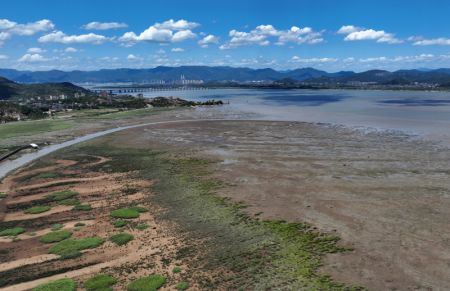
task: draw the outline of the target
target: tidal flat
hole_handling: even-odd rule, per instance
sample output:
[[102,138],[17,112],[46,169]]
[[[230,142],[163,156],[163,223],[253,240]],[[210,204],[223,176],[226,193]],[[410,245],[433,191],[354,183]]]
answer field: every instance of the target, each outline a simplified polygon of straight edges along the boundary
[[[11,174],[0,183],[0,191],[7,194],[0,201],[2,211],[0,230],[17,231],[1,238],[2,256],[0,285],[6,290],[27,290],[49,281],[70,277],[81,287],[93,275],[103,273],[113,277],[116,290],[123,290],[134,280],[152,275],[164,276],[163,290],[168,290],[185,281],[192,290],[283,290],[440,289],[449,289],[448,258],[450,254],[448,230],[450,171],[446,162],[450,157],[450,150],[429,141],[414,139],[398,132],[365,132],[340,126],[299,122],[199,120],[210,117],[211,112],[203,112],[198,120],[145,126],[118,132],[58,151]],[[49,251],[58,242],[44,243],[42,238],[60,227],[71,240],[68,258]],[[52,208],[39,214],[26,213],[27,209],[35,206]],[[55,193],[71,193],[64,203],[51,199]],[[171,111],[171,115],[185,118],[193,110]],[[118,234],[129,238],[121,246],[113,242]],[[91,248],[79,249],[85,238],[94,241]],[[116,211],[126,212],[126,217],[115,218]]]

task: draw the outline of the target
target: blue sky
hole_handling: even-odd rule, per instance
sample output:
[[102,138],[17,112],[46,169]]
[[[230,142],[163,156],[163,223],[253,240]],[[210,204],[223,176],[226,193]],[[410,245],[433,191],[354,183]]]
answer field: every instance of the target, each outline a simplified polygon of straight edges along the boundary
[[380,0],[376,1],[352,0],[299,0],[293,1],[279,0],[203,1],[173,0],[169,1],[67,0],[16,0],[3,2],[0,14],[0,68],[40,70],[56,69],[69,70],[92,70],[104,68],[147,68],[162,65],[170,66],[189,65],[223,65],[258,68],[270,67],[281,70],[303,67],[313,67],[330,71],[349,70],[361,71],[375,68],[391,70],[401,69],[450,67],[450,1],[438,0]]

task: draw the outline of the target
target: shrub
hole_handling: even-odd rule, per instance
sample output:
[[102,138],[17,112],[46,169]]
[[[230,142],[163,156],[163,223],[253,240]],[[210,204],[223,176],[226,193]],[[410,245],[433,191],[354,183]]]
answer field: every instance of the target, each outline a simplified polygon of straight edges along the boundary
[[58,202],[58,204],[62,205],[73,206],[79,205],[82,203],[79,200],[71,198],[67,199],[65,199]]
[[74,205],[76,206],[72,209],[77,210],[84,211],[88,211],[92,210],[92,208],[90,204],[81,204],[77,205]]
[[76,289],[76,284],[74,280],[67,278],[63,278],[65,279],[61,279],[42,284],[32,289],[32,291],[75,291]]
[[59,229],[63,228],[63,224],[57,223],[55,225],[54,223],[51,227],[51,230],[54,231],[61,230]]
[[65,190],[63,191],[54,192],[46,197],[50,199],[53,201],[61,201],[66,199],[71,198],[79,194],[77,192],[69,190]]
[[117,209],[111,212],[111,216],[115,218],[130,219],[138,218],[140,214],[137,210],[129,208],[120,208],[122,209]]
[[119,220],[117,220],[113,223],[114,227],[119,228],[124,227],[127,223],[127,222],[121,219]]
[[189,283],[185,282],[181,282],[179,283],[174,287],[178,290],[185,290],[189,288]]
[[0,192],[0,199],[6,198],[7,196],[7,194],[3,192]]
[[33,206],[33,207],[26,209],[24,212],[28,214],[37,214],[49,211],[52,208],[49,206]]
[[86,224],[81,222],[78,222],[73,226],[77,227],[81,227],[86,225]]
[[40,237],[39,241],[43,243],[50,243],[59,242],[68,238],[71,237],[72,233],[71,232],[66,230],[61,230],[63,231],[54,231],[46,234]]
[[134,239],[134,236],[130,234],[126,233],[118,233],[120,234],[116,234],[110,237],[110,241],[114,242],[115,244],[120,246],[123,245],[127,244],[130,241]]
[[103,291],[110,290],[112,285],[114,285],[117,281],[115,278],[109,275],[105,274],[101,274],[94,276],[87,280],[84,284],[84,288],[88,291]]
[[67,239],[60,242],[53,246],[49,249],[49,253],[60,255],[60,259],[67,259],[77,257],[81,255],[81,250],[90,249],[95,248],[103,244],[103,239],[96,237],[86,238],[75,240],[77,239]]
[[181,272],[181,268],[177,266],[173,268],[172,271],[174,273],[180,273]]
[[156,290],[160,288],[164,285],[166,281],[165,277],[164,277],[160,275],[151,275],[151,276],[140,278],[131,282],[127,287],[128,291],[152,291]]
[[25,229],[21,227],[13,227],[15,228],[11,228],[0,231],[0,236],[15,236],[25,232]]
[[143,230],[148,228],[149,226],[149,225],[145,223],[141,223],[139,224],[135,227],[135,228],[139,230]]

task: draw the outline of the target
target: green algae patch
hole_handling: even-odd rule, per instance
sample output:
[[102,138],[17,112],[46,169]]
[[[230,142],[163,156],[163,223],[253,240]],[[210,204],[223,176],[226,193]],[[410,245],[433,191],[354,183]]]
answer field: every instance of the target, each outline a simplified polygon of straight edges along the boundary
[[81,255],[81,251],[83,250],[96,248],[104,243],[103,239],[96,237],[91,238],[75,239],[67,239],[60,242],[53,246],[49,249],[49,253],[59,255],[61,259],[68,259],[77,257]]
[[73,279],[66,278],[62,279],[61,279],[42,284],[32,289],[32,291],[75,291],[76,289],[76,283]]
[[52,208],[49,206],[34,206],[30,208],[29,208],[24,211],[24,213],[29,214],[38,214],[46,212],[50,210]]
[[60,230],[62,231],[53,231],[44,235],[39,238],[39,241],[43,243],[50,243],[59,242],[68,238],[71,237],[72,233],[70,231],[64,230]]
[[121,246],[126,244],[130,241],[134,239],[134,236],[128,233],[119,233],[110,237],[109,240],[116,244],[116,245]]
[[62,191],[54,192],[46,197],[53,201],[60,201],[72,198],[77,195],[78,195],[78,192],[73,191],[69,190],[66,190]]
[[139,217],[140,216],[140,212],[135,209],[131,208],[122,208],[120,209],[112,210],[111,215],[113,218],[130,219],[134,219]]
[[128,291],[155,291],[162,287],[165,283],[166,282],[166,278],[160,275],[151,275],[151,276],[140,278],[130,283],[127,288]]
[[10,228],[0,231],[0,236],[16,236],[25,232],[25,229],[21,227],[13,227],[15,228]]
[[112,290],[111,286],[112,286],[117,283],[117,280],[113,277],[109,275],[105,274],[99,274],[92,277],[87,280],[86,281],[83,286],[88,291],[101,291]]

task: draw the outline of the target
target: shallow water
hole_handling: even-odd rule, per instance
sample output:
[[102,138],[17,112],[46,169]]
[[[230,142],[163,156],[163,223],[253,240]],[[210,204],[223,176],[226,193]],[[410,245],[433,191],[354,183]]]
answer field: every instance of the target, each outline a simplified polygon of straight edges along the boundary
[[260,89],[210,89],[212,90],[184,91],[169,91],[151,92],[144,95],[145,97],[166,96],[175,96],[186,99],[198,101],[210,99],[219,99],[230,102],[230,107],[259,114],[261,119],[266,119],[332,123],[355,127],[360,127],[378,129],[399,130],[445,142],[450,141],[450,92],[406,91],[343,90],[284,90],[270,89],[266,90]]

